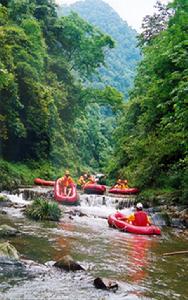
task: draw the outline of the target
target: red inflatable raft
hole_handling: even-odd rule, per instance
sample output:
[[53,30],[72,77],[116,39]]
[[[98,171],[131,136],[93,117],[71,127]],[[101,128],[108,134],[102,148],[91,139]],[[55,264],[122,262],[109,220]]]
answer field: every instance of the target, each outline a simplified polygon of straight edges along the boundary
[[151,235],[160,235],[161,233],[161,231],[159,227],[153,225],[149,226],[136,226],[129,223],[125,221],[120,220],[119,218],[121,218],[125,216],[119,212],[118,212],[114,214],[116,215],[110,215],[108,218],[108,224],[113,227],[121,230],[122,231],[123,231],[136,234]]
[[118,194],[124,194],[126,195],[135,194],[139,193],[139,189],[137,188],[130,188],[122,189],[111,187],[113,188],[109,189],[109,193]]
[[83,188],[84,192],[85,192],[89,194],[104,194],[105,190],[106,192],[106,187],[103,185],[98,184],[94,183],[86,183]]
[[55,182],[54,191],[54,196],[55,200],[64,204],[77,204],[77,203],[79,199],[79,197],[76,190],[76,186],[73,184],[71,188],[72,188],[72,191],[70,196],[64,195],[62,190],[62,186],[60,182],[60,179],[59,179]]
[[39,185],[50,186],[54,186],[55,185],[55,181],[49,181],[39,178],[35,178],[34,181],[35,184]]

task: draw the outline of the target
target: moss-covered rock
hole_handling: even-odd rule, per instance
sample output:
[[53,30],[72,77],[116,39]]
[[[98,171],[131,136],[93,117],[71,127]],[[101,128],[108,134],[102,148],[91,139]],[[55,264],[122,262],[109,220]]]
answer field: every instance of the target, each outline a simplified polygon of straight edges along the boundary
[[10,244],[9,242],[3,242],[5,243],[0,243],[0,258],[7,258],[13,260],[19,260],[19,255],[15,247]]

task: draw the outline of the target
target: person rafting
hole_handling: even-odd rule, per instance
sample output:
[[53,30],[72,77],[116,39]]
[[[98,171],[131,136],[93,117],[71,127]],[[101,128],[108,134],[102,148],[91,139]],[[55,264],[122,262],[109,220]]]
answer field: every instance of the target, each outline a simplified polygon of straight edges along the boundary
[[137,203],[136,206],[136,212],[128,216],[124,216],[121,220],[124,220],[136,226],[147,226],[151,225],[151,222],[149,217],[145,211],[143,211],[143,207],[142,203]]
[[72,187],[74,183],[74,182],[71,176],[70,177],[70,173],[67,169],[65,172],[65,175],[61,178],[61,182],[63,193],[64,195],[69,196],[70,196],[72,191]]
[[129,188],[128,187],[128,181],[126,180],[118,179],[117,183],[114,185],[114,188],[117,188],[122,190],[123,189]]
[[84,174],[80,176],[77,183],[77,187],[81,189],[84,185],[85,184],[86,184],[88,176],[87,173],[84,173]]
[[96,182],[95,176],[93,175],[89,175],[88,177],[87,184],[95,184]]
[[123,180],[123,189],[129,188],[128,184],[128,180]]

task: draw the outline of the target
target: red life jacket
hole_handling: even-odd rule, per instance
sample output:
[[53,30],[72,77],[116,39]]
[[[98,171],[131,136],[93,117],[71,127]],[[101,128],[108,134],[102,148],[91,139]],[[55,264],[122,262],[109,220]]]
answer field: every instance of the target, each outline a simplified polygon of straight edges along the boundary
[[133,221],[133,225],[138,226],[147,226],[148,224],[148,217],[146,213],[147,212],[141,211],[137,211],[133,214],[135,215],[135,220]]

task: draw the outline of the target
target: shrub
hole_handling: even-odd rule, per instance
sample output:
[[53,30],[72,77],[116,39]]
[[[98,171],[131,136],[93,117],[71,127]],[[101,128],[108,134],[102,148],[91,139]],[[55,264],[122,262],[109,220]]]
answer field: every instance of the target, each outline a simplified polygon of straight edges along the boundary
[[61,215],[61,211],[59,208],[57,203],[51,203],[46,200],[41,198],[38,198],[33,201],[32,205],[27,207],[25,212],[27,216],[35,220],[48,220],[57,221],[59,220]]

